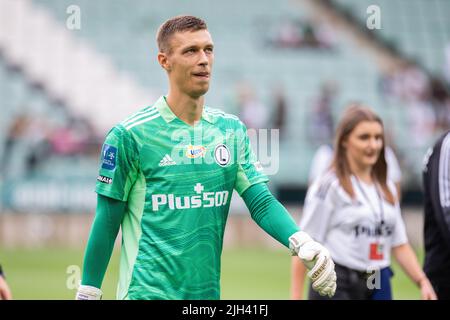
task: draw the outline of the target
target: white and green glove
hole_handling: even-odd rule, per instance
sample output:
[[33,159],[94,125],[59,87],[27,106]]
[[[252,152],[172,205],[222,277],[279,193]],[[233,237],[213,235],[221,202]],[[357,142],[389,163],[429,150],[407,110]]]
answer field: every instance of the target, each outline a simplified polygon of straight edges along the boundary
[[75,300],[101,300],[102,296],[102,291],[96,287],[84,285],[80,285],[77,292]]
[[307,274],[311,280],[313,289],[323,296],[327,295],[331,297],[335,294],[336,286],[336,274],[334,269],[335,265],[328,250],[319,243],[313,240],[306,232],[298,231],[289,238],[290,248],[303,262],[306,267],[309,271]]

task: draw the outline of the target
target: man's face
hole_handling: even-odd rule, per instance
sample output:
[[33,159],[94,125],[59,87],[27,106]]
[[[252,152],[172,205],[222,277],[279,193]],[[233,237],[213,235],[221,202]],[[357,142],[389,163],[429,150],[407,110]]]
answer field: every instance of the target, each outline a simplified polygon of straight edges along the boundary
[[199,30],[194,32],[188,31],[175,33],[169,40],[170,51],[166,56],[166,69],[168,73],[171,85],[176,87],[182,92],[193,98],[197,98],[203,95],[208,91],[209,87],[211,72],[214,59],[213,44],[210,33],[206,30]]

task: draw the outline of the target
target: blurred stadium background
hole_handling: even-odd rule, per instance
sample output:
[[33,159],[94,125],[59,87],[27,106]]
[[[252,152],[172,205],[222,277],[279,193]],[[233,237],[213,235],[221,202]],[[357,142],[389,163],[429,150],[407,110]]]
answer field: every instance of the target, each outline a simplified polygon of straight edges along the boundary
[[[384,119],[389,142],[399,159],[402,170],[403,213],[411,241],[422,260],[421,163],[426,150],[441,132],[449,128],[450,118],[450,0],[261,0],[257,1],[159,0],[110,1],[104,0],[0,0],[0,262],[4,267],[15,299],[72,299],[75,292],[70,283],[76,274],[69,266],[81,266],[83,253],[95,207],[94,187],[101,144],[108,130],[127,115],[147,105],[167,90],[166,76],[156,61],[155,34],[158,26],[169,17],[186,13],[204,17],[215,41],[215,63],[212,86],[207,96],[207,104],[238,115],[252,128],[279,128],[280,132],[278,173],[271,176],[270,187],[297,220],[301,217],[301,208],[307,186],[311,159],[318,146],[332,140],[333,127],[347,103],[354,100],[362,101],[377,111]],[[285,250],[262,232],[251,220],[242,202],[235,198],[227,227],[223,263],[223,299],[287,299],[289,295],[290,258]],[[420,293],[397,268],[393,292],[397,299],[418,299]],[[116,249],[104,283],[105,298],[113,298],[118,266]],[[381,28],[370,29],[378,15]]]

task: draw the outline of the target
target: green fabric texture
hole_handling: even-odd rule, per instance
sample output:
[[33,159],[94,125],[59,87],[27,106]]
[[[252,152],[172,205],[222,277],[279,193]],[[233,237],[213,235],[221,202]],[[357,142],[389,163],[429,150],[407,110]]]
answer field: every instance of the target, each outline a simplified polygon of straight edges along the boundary
[[243,193],[242,197],[250,212],[252,218],[258,225],[275,239],[288,248],[289,248],[289,236],[300,230],[290,214],[285,208],[272,194],[265,183],[258,183],[250,187]]
[[87,285],[100,288],[114,247],[114,243],[116,238],[124,215],[126,203],[125,202],[106,197],[99,194],[98,196],[96,214],[93,222],[84,256],[82,281],[82,285]]
[[[98,198],[96,214],[92,226],[84,257],[82,283],[84,285],[88,285],[100,288],[114,247],[114,243],[118,233],[123,217],[125,211],[126,203],[99,194]],[[291,216],[285,208],[272,194],[265,183],[258,183],[248,188],[243,194],[243,199],[247,206],[251,214],[252,219],[265,231],[278,241],[289,248],[288,238],[299,229]]]

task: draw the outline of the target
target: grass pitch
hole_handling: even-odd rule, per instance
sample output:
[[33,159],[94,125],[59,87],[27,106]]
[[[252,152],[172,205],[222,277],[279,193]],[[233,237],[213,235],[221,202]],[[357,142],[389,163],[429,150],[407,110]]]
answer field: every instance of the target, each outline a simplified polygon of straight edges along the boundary
[[[5,271],[14,299],[30,299],[34,300],[49,299],[74,299],[75,293],[75,285],[79,279],[83,256],[83,250],[63,248],[44,248],[40,249],[28,249],[0,250],[0,261]],[[222,257],[222,279],[221,283],[222,299],[253,299],[257,300],[272,299],[289,299],[290,277],[290,268],[291,258],[287,250],[272,250],[261,248],[236,248],[224,250]],[[396,263],[393,268],[395,274],[393,282],[394,299],[420,299],[420,291],[406,276]],[[111,259],[102,287],[104,294],[103,299],[115,299],[115,293],[118,275],[118,264],[119,252],[115,251]],[[418,260],[423,261],[422,252]]]

